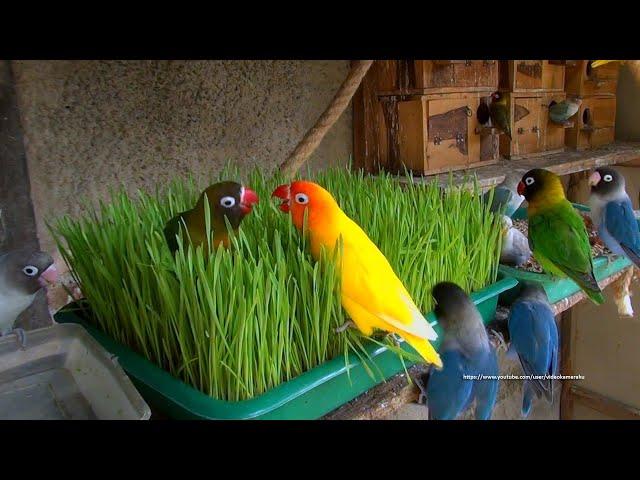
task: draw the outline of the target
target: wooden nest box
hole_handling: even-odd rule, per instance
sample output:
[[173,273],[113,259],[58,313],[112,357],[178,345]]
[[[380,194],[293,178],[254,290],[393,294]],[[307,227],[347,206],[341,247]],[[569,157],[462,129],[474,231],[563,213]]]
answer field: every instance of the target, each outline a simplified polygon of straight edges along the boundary
[[498,88],[498,62],[494,60],[388,60],[375,62],[354,98],[354,146],[355,166],[374,173],[381,169],[402,174],[405,168],[417,174],[431,174],[497,163],[498,157],[498,135],[495,130],[482,127],[489,97]]

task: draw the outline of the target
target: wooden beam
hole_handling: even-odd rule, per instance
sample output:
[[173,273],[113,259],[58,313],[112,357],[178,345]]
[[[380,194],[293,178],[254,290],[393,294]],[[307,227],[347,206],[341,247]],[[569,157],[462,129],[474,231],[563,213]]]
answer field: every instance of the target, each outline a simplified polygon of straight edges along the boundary
[[[395,376],[328,414],[322,419],[329,420],[382,420],[392,413],[396,412],[406,404],[413,403],[418,400],[419,390],[415,384],[409,383],[405,373]],[[426,370],[425,365],[414,365],[408,369],[409,375],[413,378]]]
[[608,416],[614,419],[625,420],[640,420],[640,409],[634,407],[604,396],[596,392],[574,385],[571,388],[571,394],[578,401],[584,405]]
[[[640,142],[618,142],[595,149],[584,151],[567,151],[553,154],[515,160],[500,159],[496,164],[451,173],[455,184],[463,184],[475,175],[481,188],[487,189],[503,181],[507,172],[518,172],[522,174],[533,168],[544,168],[562,176],[585,171],[602,166],[624,164],[631,162],[640,162]],[[431,182],[436,176],[426,176],[414,177],[414,182]],[[444,186],[448,181],[448,174],[440,174],[439,179]],[[407,182],[407,177],[398,175],[397,179],[402,182]]]
[[[582,290],[572,295],[553,304],[552,308],[555,314],[557,315],[570,309],[578,303],[588,298]],[[605,278],[598,282],[601,289],[603,290],[612,283],[619,279],[626,274],[628,269],[632,267],[628,267],[610,276]]]

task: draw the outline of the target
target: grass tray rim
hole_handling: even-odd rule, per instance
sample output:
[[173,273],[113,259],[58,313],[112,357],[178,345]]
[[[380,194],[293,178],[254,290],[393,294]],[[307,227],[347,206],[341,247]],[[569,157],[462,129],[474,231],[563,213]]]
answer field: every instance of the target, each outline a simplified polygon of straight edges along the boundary
[[[58,323],[79,323],[115,357],[129,375],[155,392],[182,408],[191,412],[204,419],[250,419],[257,418],[276,410],[290,402],[335,378],[346,373],[349,369],[363,365],[362,361],[353,353],[349,353],[347,365],[342,355],[327,361],[265,392],[250,399],[234,401],[216,399],[194,388],[94,327],[72,312],[60,312],[54,317]],[[500,294],[517,286],[518,280],[508,275],[471,294],[474,303],[478,305],[495,297],[496,301]],[[366,348],[371,358],[375,358],[391,350],[370,341]],[[371,380],[369,388],[379,384],[398,372],[385,376],[381,380],[379,374]],[[432,311],[425,316],[430,323],[436,320]],[[436,329],[439,335],[438,346],[442,338],[440,328],[437,324]],[[493,319],[485,319],[486,324]],[[411,349],[403,343],[403,348]],[[412,364],[406,361],[407,366]]]

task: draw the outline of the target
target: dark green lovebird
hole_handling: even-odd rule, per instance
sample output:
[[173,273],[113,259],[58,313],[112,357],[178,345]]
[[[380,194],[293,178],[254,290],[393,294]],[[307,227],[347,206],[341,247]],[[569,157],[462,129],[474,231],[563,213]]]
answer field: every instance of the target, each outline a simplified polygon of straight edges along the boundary
[[490,114],[492,125],[503,131],[506,136],[511,140],[510,120],[509,109],[507,102],[507,98],[500,92],[495,92],[491,95]]
[[195,247],[206,244],[208,235],[205,214],[205,202],[208,202],[211,228],[213,232],[213,246],[223,245],[227,248],[229,243],[228,230],[225,221],[225,217],[234,231],[238,228],[243,218],[250,213],[254,204],[258,202],[258,196],[254,191],[236,182],[226,181],[214,184],[206,188],[200,196],[195,206],[190,210],[181,213],[169,220],[166,225],[164,231],[165,238],[172,253],[178,249],[177,235],[179,234],[181,226],[186,228],[188,235],[183,236],[184,241],[189,242]]
[[568,277],[575,281],[595,304],[604,304],[604,298],[593,273],[593,263],[588,235],[583,218],[566,198],[560,178],[552,172],[542,169],[534,169],[526,172],[518,186],[518,193],[524,196],[528,202],[528,236],[531,249],[535,258],[548,274],[560,277]]

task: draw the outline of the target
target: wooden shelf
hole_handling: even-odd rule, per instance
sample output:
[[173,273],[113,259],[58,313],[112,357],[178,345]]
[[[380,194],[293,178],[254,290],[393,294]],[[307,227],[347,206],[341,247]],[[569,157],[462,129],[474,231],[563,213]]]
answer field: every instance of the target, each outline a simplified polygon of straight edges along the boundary
[[[618,142],[591,150],[570,151],[515,160],[501,159],[493,165],[469,169],[464,171],[453,172],[454,183],[461,185],[465,183],[465,177],[469,186],[471,186],[469,179],[476,175],[479,184],[482,189],[488,189],[502,182],[507,172],[516,172],[524,174],[529,170],[535,168],[545,168],[561,176],[588,170],[602,166],[621,164],[640,160],[640,142]],[[434,175],[413,177],[415,182],[428,182],[433,180]],[[444,187],[448,182],[448,173],[438,176],[440,182]],[[395,177],[401,182],[407,182],[406,176],[399,175]]]
[[[419,395],[419,388],[414,384],[409,382],[405,373],[401,373],[378,385],[360,396],[323,417],[326,420],[381,420],[397,412],[406,404],[417,402]],[[556,316],[587,299],[586,295],[581,291],[552,305],[553,312]],[[599,285],[603,290],[624,275],[630,267],[627,267],[600,281]],[[409,375],[414,378],[426,370],[426,366],[418,364],[408,368]]]

